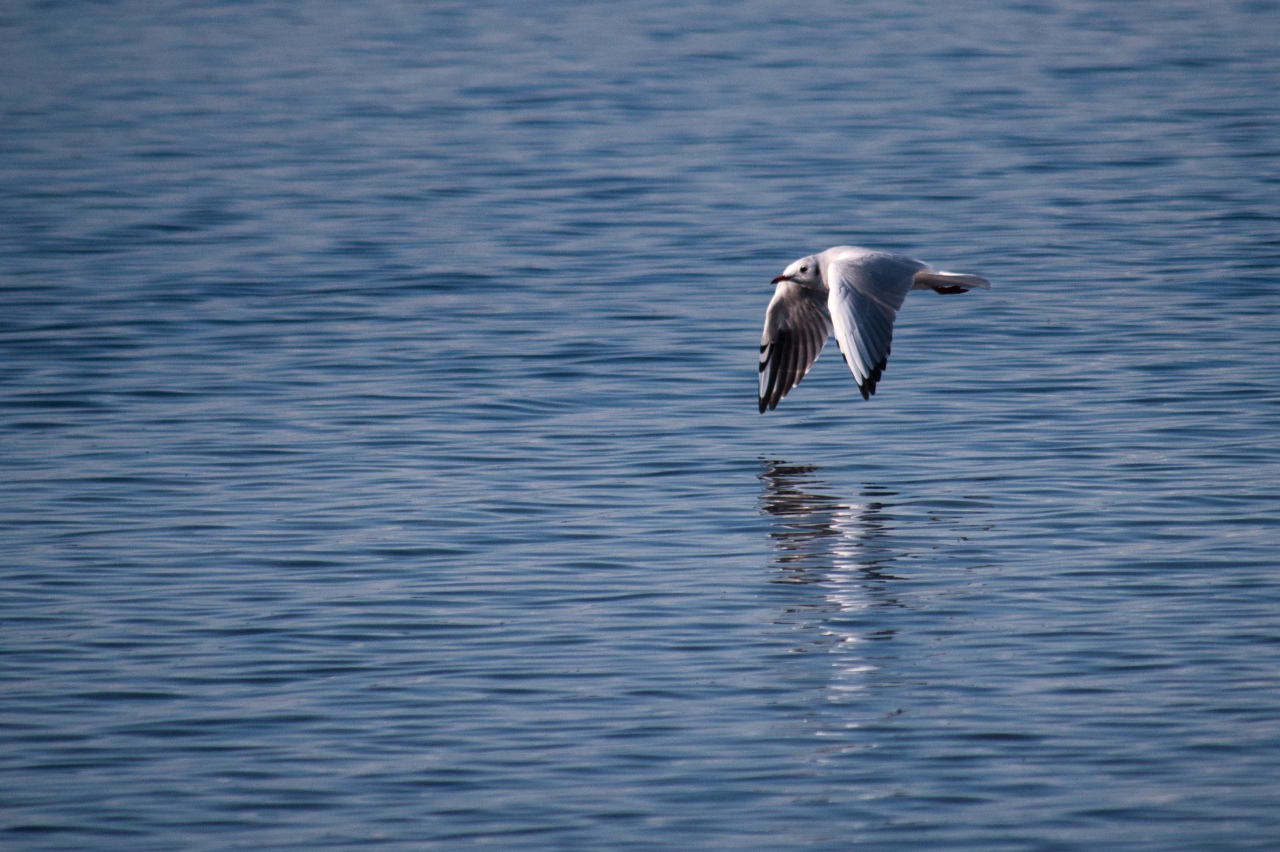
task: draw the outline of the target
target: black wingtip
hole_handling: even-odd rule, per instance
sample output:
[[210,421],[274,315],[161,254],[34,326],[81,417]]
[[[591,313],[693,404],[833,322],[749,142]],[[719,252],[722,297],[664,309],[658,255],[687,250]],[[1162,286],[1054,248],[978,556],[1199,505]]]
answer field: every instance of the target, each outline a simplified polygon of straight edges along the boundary
[[859,390],[864,400],[869,400],[870,396],[875,394],[877,385],[882,376],[883,372],[887,366],[887,355],[871,372],[863,384],[859,384]]

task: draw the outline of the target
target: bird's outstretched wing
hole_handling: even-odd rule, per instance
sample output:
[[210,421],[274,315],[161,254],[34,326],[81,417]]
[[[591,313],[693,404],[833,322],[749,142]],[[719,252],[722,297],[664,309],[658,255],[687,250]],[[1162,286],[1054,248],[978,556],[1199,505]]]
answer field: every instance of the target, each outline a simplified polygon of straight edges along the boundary
[[858,252],[837,255],[829,260],[825,276],[829,291],[828,305],[836,340],[865,400],[873,394],[889,358],[893,326],[897,312],[913,285],[913,276],[917,271],[928,268],[925,264],[902,256],[877,253]]
[[791,281],[780,281],[767,310],[760,349],[759,372],[759,409],[761,413],[775,408],[780,400],[801,381],[821,352],[832,329],[822,294]]

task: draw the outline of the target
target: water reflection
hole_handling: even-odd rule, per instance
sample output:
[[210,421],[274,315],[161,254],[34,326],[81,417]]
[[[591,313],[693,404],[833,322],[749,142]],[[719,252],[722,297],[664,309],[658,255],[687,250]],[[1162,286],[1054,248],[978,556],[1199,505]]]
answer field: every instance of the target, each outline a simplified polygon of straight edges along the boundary
[[772,583],[799,585],[812,592],[789,601],[777,621],[797,632],[801,642],[794,651],[824,651],[838,655],[835,680],[829,684],[834,699],[842,693],[861,689],[867,673],[879,668],[865,650],[867,642],[891,640],[897,631],[884,617],[885,608],[902,608],[893,585],[901,579],[891,571],[898,554],[890,543],[894,520],[890,500],[896,493],[873,485],[864,486],[856,501],[839,497],[817,475],[819,468],[763,459],[761,510],[775,519],[768,535],[777,547]]

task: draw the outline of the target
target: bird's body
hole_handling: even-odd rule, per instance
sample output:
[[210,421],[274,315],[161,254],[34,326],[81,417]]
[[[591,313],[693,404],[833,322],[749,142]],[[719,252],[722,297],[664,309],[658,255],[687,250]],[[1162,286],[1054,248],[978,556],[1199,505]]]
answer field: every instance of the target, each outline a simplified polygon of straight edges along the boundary
[[796,261],[772,282],[778,286],[766,312],[759,362],[759,412],[773,409],[802,379],[822,351],[828,337],[833,334],[865,400],[873,394],[889,357],[893,323],[909,290],[928,289],[947,294],[991,286],[980,276],[936,271],[927,264],[905,256],[848,246],[838,246]]

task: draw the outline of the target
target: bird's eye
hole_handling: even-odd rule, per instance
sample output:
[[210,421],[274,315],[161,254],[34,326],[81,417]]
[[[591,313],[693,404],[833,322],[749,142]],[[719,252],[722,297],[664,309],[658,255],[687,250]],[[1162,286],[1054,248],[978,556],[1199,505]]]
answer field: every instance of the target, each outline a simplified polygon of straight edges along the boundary
[[808,271],[808,267],[807,266],[802,266],[799,271],[803,273]]

